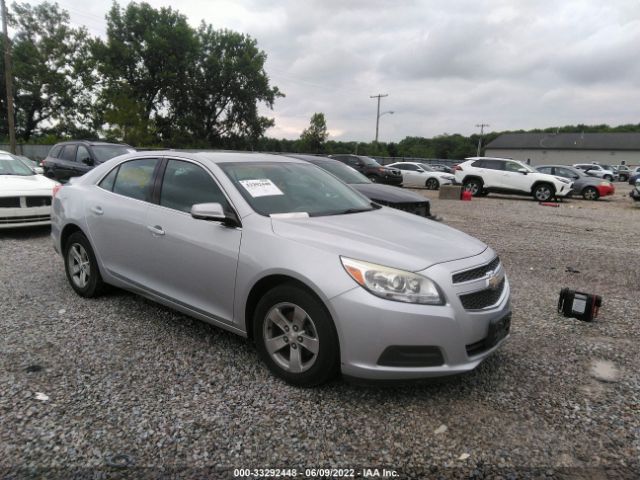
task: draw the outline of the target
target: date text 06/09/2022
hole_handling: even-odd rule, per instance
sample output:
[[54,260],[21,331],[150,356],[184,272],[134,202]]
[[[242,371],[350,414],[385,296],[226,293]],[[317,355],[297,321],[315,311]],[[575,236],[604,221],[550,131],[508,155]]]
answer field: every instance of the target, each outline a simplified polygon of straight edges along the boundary
[[358,469],[350,468],[306,468],[302,469],[288,468],[236,468],[233,472],[234,477],[247,478],[294,478],[298,477],[305,478],[368,478],[392,478],[400,476],[396,470],[384,468],[376,468],[375,467]]

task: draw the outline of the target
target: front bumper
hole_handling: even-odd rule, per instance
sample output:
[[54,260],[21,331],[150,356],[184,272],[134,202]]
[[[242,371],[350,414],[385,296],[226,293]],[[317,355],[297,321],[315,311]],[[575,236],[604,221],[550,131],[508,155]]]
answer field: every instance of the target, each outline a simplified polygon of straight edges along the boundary
[[[502,338],[494,343],[487,343],[492,322],[510,317],[510,288],[506,277],[501,295],[495,304],[483,310],[464,310],[459,297],[466,292],[477,291],[488,279],[483,278],[457,285],[451,285],[452,272],[489,262],[495,256],[492,252],[472,258],[461,260],[431,267],[421,273],[435,281],[444,291],[447,303],[442,306],[419,305],[385,300],[357,287],[330,300],[341,343],[342,374],[352,377],[375,380],[415,379],[456,374],[472,370],[499,347],[507,337]],[[409,347],[427,349],[434,346],[440,352],[442,361],[433,366],[391,366],[380,361],[383,354],[388,353],[390,347]]]
[[385,174],[378,177],[380,182],[381,183],[398,186],[402,185],[403,181],[403,179],[401,175],[397,176],[393,175],[387,175]]
[[38,226],[49,225],[51,222],[51,206],[43,206],[41,207],[5,208],[0,208],[0,229],[17,228]]

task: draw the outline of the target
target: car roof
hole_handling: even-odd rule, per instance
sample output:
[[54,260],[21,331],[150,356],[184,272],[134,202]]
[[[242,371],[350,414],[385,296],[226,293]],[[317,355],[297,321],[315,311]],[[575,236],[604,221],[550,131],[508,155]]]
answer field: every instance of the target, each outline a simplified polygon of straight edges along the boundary
[[521,161],[512,158],[492,157],[479,157],[475,156],[477,157],[466,157],[465,160],[493,160],[512,161]]
[[121,146],[130,148],[134,148],[129,145],[122,143],[115,143],[100,141],[78,140],[70,140],[68,141],[60,142],[55,145],[59,145],[80,144],[94,146]]
[[294,158],[288,156],[264,153],[225,151],[216,151],[194,152],[175,150],[156,150],[152,151],[147,151],[133,152],[125,158],[132,159],[142,156],[148,157],[150,155],[161,157],[168,157],[189,159],[206,163],[220,164],[225,163],[240,163],[244,162],[259,163],[299,163],[304,164],[309,163],[300,159]]
[[343,165],[343,163],[337,160],[325,156],[321,156],[301,154],[285,154],[281,155],[287,157],[306,161],[312,163],[316,164],[321,163],[334,164],[338,164]]

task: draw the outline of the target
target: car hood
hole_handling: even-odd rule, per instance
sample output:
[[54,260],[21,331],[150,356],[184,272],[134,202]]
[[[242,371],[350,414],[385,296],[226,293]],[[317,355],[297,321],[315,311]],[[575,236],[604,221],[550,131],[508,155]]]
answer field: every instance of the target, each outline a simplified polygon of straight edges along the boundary
[[380,184],[368,183],[366,184],[351,184],[350,186],[359,192],[372,200],[390,203],[401,203],[430,202],[427,198],[415,192],[408,191],[396,186]]
[[448,226],[407,213],[384,207],[373,211],[351,214],[304,218],[272,218],[272,228],[276,235],[343,256],[415,272],[423,270],[432,265],[478,255],[488,247],[481,241]]
[[20,195],[32,193],[45,190],[51,195],[53,187],[58,183],[50,179],[41,175],[17,176],[19,175],[0,175],[0,195]]

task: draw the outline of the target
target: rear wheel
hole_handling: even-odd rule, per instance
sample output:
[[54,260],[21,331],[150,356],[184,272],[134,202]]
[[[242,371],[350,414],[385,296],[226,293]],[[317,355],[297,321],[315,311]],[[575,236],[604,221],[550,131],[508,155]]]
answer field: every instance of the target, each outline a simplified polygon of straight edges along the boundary
[[435,178],[430,178],[426,181],[425,186],[426,188],[430,190],[437,190],[439,187],[439,183],[437,179]]
[[481,180],[474,178],[465,180],[464,185],[465,190],[470,192],[473,196],[477,197],[482,195],[483,189],[483,185]]
[[544,202],[548,201],[554,197],[555,192],[552,186],[545,183],[543,183],[536,186],[533,191],[533,197],[540,202]]
[[585,200],[598,200],[599,196],[599,193],[595,187],[587,187],[582,191],[582,195]]
[[307,387],[325,383],[338,373],[339,365],[339,352],[337,335],[331,318],[319,299],[304,289],[294,284],[288,283],[276,287],[266,293],[257,305],[253,323],[253,333],[259,354],[273,374],[294,385]]
[[104,291],[105,285],[102,279],[93,250],[88,240],[84,234],[80,232],[76,232],[71,235],[67,241],[64,249],[65,269],[68,281],[75,292],[84,297],[92,298],[99,295]]
[[602,178],[604,178],[604,180],[611,181],[609,182],[613,181],[613,177],[610,175],[606,175]]

